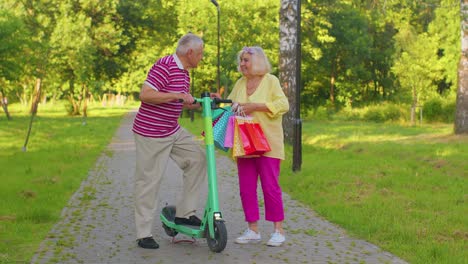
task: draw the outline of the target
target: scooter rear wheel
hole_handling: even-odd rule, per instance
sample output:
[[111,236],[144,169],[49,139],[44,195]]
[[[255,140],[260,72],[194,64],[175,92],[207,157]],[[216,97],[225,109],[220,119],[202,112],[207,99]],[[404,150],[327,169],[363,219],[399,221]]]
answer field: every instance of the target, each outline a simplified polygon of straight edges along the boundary
[[165,224],[163,222],[163,225],[162,225],[164,229],[166,234],[171,237],[175,237],[178,233],[175,229],[169,227]]
[[[174,206],[167,206],[162,209],[162,214],[170,221],[174,221],[176,212],[176,207]],[[172,228],[171,228],[164,223],[162,225],[164,229],[166,234],[171,237],[175,237],[178,233],[179,232]]]
[[218,253],[224,250],[226,246],[227,242],[227,231],[224,222],[215,220],[214,223],[214,238],[211,238],[208,233],[206,236],[207,239],[207,243],[211,251]]

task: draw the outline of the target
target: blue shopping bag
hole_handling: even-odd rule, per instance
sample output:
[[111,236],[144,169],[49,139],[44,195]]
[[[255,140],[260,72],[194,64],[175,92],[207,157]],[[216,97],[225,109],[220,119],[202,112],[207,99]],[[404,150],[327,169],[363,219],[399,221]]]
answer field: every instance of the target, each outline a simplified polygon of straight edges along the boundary
[[229,148],[228,147],[224,147],[224,143],[226,134],[226,131],[228,123],[230,116],[234,115],[234,113],[229,109],[225,111],[219,117],[217,122],[216,123],[213,127],[213,131],[214,143],[215,147],[216,147],[226,152],[227,152]]
[[221,116],[224,112],[229,111],[231,111],[231,106],[224,106],[226,107],[221,107],[217,108],[212,111],[212,119],[214,120]]

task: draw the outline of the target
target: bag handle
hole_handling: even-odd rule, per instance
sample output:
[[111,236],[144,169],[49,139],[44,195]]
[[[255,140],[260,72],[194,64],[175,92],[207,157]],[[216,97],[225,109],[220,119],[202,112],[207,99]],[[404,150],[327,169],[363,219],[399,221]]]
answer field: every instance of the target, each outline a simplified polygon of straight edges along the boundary
[[242,106],[238,105],[237,105],[233,111],[236,117],[245,122],[253,122],[253,120],[252,116],[246,114],[243,109]]

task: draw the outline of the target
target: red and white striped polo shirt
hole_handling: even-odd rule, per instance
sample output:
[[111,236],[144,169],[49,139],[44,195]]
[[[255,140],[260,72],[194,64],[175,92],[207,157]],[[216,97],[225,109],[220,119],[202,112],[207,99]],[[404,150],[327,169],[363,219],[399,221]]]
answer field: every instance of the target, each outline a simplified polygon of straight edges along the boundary
[[[178,123],[178,119],[183,109],[183,103],[174,101],[174,102],[159,104],[151,104],[142,102],[135,118],[132,131],[137,134],[147,137],[162,138],[173,134],[179,130],[180,126]],[[183,69],[182,64],[176,54],[172,54],[159,59],[152,67],[149,71],[145,83],[154,89],[160,92],[171,93],[189,93],[190,83],[189,71]]]

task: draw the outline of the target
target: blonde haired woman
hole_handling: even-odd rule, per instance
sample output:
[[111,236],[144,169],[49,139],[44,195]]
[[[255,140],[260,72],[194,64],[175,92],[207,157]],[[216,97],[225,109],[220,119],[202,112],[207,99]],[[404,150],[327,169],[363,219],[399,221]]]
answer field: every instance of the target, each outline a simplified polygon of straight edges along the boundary
[[261,236],[258,229],[259,211],[259,205],[257,195],[257,183],[259,178],[264,196],[265,212],[265,220],[273,222],[274,231],[266,245],[273,246],[281,246],[285,240],[285,236],[282,224],[284,220],[284,212],[281,188],[279,184],[280,163],[284,158],[284,149],[282,119],[282,115],[289,110],[289,104],[277,77],[271,74],[271,66],[267,57],[261,47],[256,46],[252,47],[245,47],[238,53],[238,70],[243,75],[236,83],[228,98],[235,102],[234,107],[240,107],[245,114],[252,116],[254,120],[260,124],[272,150],[259,157],[237,158],[237,165],[241,200],[245,217],[248,227],[242,236],[238,237],[235,242],[241,244],[260,242]]

